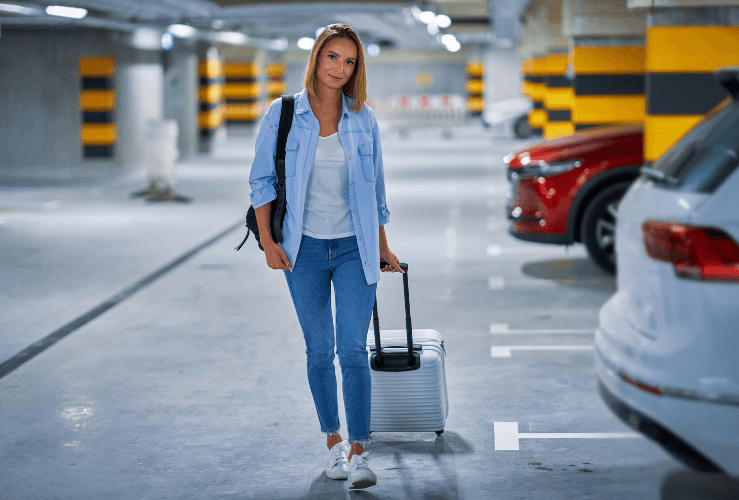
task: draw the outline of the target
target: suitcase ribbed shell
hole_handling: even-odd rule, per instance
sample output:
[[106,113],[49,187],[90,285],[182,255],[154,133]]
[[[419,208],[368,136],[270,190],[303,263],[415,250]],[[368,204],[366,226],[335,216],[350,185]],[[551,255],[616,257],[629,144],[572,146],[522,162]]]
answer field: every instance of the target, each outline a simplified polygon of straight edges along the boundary
[[[371,411],[371,431],[382,432],[405,432],[444,431],[448,409],[448,404],[445,374],[445,353],[442,347],[440,333],[434,330],[421,330],[413,329],[413,344],[422,344],[421,367],[417,370],[401,372],[386,372],[371,370],[372,384]],[[380,338],[383,346],[407,346],[406,330],[381,330]],[[375,347],[374,330],[369,331],[367,341],[369,347]],[[391,352],[406,352],[402,347]]]

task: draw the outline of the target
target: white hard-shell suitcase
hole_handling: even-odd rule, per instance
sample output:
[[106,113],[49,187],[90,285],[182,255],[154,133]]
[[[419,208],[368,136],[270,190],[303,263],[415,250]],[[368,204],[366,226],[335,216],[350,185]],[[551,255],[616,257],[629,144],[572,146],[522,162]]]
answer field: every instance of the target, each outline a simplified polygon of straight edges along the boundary
[[406,330],[380,330],[376,300],[373,313],[374,329],[368,332],[367,344],[370,349],[371,393],[371,420],[370,431],[375,432],[410,432],[433,431],[440,435],[444,430],[448,413],[448,403],[445,373],[445,352],[440,333],[430,329],[412,329],[410,311],[407,264],[399,264],[404,272],[403,277],[406,317]]

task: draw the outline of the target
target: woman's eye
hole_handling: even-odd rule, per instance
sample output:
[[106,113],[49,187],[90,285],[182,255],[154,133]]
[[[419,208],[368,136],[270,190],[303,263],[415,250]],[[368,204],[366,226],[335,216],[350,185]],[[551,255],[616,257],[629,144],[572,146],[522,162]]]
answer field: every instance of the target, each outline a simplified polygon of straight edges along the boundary
[[354,61],[347,61],[348,66],[349,65],[353,65],[354,63]]
[[331,61],[332,60],[336,59],[335,55],[331,54],[329,54],[328,57]]

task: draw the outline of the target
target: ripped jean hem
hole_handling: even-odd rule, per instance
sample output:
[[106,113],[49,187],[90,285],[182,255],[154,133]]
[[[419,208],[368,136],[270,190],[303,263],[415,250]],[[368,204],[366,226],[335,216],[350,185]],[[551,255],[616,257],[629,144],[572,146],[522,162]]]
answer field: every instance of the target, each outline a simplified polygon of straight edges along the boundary
[[340,427],[336,427],[338,428],[328,431],[326,431],[322,430],[321,432],[325,435],[327,436],[338,435],[340,430]]
[[350,444],[360,444],[361,446],[366,448],[370,443],[371,439],[368,435],[368,437],[361,439],[350,438],[349,441]]

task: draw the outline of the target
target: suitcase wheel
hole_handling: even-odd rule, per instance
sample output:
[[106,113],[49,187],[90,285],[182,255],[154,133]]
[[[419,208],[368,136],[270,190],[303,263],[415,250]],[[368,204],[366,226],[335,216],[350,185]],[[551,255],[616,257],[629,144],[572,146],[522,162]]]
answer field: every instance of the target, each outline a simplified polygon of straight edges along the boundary
[[435,431],[436,432],[437,436],[441,436],[443,434],[444,430],[442,429],[443,430]]

